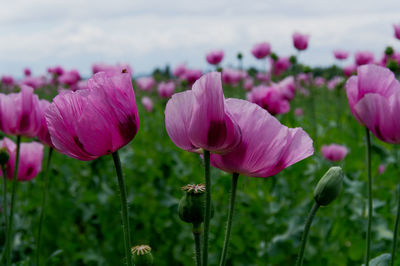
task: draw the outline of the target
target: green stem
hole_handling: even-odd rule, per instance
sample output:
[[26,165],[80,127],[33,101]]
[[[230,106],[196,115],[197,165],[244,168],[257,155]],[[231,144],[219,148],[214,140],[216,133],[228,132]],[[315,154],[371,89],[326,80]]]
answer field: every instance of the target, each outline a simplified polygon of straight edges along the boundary
[[394,230],[393,237],[393,242],[391,260],[391,266],[394,266],[396,253],[397,247],[398,230],[400,217],[400,183],[398,186],[398,198],[397,213],[396,217]]
[[196,266],[200,266],[202,265],[201,258],[201,235],[202,231],[201,227],[201,223],[197,224],[193,224],[193,233],[195,244],[195,250]]
[[367,171],[368,179],[368,215],[367,234],[365,264],[367,266],[369,265],[370,255],[371,232],[372,218],[373,212],[372,191],[372,187],[371,166],[371,148],[370,133],[367,127],[366,130],[366,143],[367,141],[366,156]]
[[225,237],[222,254],[220,262],[220,266],[224,266],[226,263],[226,257],[229,244],[230,235],[231,231],[231,227],[233,218],[235,201],[236,197],[237,184],[239,175],[238,173],[233,173],[232,178],[232,183],[230,199],[229,206],[228,217],[226,230]]
[[204,229],[203,251],[203,257],[202,264],[203,266],[207,266],[208,262],[208,244],[209,228],[211,213],[211,189],[210,168],[210,152],[206,150],[204,150],[204,158],[205,168],[204,166],[205,174],[206,198],[205,199],[205,208]]
[[13,222],[13,218],[14,208],[16,200],[16,194],[18,182],[17,183],[18,169],[20,150],[21,136],[17,136],[17,146],[15,164],[13,180],[10,207],[10,213],[9,218],[7,235],[6,242],[6,258],[7,266],[11,266],[11,248],[13,240],[12,238]]
[[7,207],[8,204],[7,199],[7,179],[6,175],[5,166],[3,163],[1,166],[3,178],[3,199],[2,204],[4,215],[5,221],[5,231],[7,236],[8,228],[8,219],[7,212],[8,214]]
[[124,236],[125,248],[125,252],[127,264],[128,266],[132,266],[132,262],[130,249],[131,247],[130,230],[128,216],[128,208],[126,192],[126,188],[124,180],[123,175],[121,164],[119,156],[118,151],[116,151],[112,154],[116,170],[118,179],[118,183],[120,192],[121,206],[122,211],[121,213],[122,221],[122,225]]
[[303,261],[304,253],[306,245],[308,235],[311,225],[316,213],[320,206],[317,202],[314,202],[314,203],[310,212],[307,218],[302,236],[301,242],[301,246],[299,254],[297,259],[296,266],[300,266],[303,265]]
[[41,237],[43,221],[45,216],[45,209],[48,190],[48,183],[49,183],[48,179],[51,160],[53,149],[52,147],[49,147],[47,159],[45,172],[43,174],[43,192],[42,199],[40,216],[39,220],[38,231],[36,247],[36,265],[39,266],[40,264],[40,249]]

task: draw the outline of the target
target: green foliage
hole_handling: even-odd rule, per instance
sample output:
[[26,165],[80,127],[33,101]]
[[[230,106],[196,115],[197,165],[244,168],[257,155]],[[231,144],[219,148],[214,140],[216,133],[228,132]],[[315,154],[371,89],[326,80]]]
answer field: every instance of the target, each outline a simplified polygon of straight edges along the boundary
[[[323,159],[319,148],[324,144],[336,143],[348,146],[349,154],[339,165],[343,169],[344,179],[342,195],[327,207],[320,209],[311,228],[304,261],[304,265],[361,265],[364,257],[367,214],[364,130],[350,113],[343,87],[331,92],[324,88],[309,88],[316,104],[317,139],[314,135],[315,155],[290,167],[273,177],[267,178],[239,178],[237,201],[227,265],[294,265],[298,251],[304,222],[313,202],[313,191],[319,179],[333,164]],[[199,155],[181,150],[170,141],[164,126],[164,109],[166,101],[158,98],[154,91],[150,96],[155,104],[154,113],[147,113],[140,103],[140,98],[147,93],[136,90],[140,119],[140,129],[134,140],[120,151],[127,188],[132,237],[133,245],[146,244],[151,246],[155,265],[194,265],[193,255],[194,245],[191,227],[178,218],[178,204],[182,194],[181,187],[189,183],[203,183],[203,165]],[[48,265],[122,265],[124,254],[120,214],[120,203],[117,187],[116,175],[111,156],[106,156],[90,162],[82,162],[55,152],[51,168],[48,201],[43,231],[41,261],[47,261]],[[371,257],[390,251],[396,204],[395,187],[399,181],[398,154],[393,145],[387,145],[373,137],[373,163],[374,179],[373,183],[374,211]],[[28,265],[33,259],[41,199],[42,179],[40,175],[32,181],[20,184],[16,207],[14,261],[18,265]],[[223,240],[231,179],[230,175],[216,169],[211,169],[212,194],[215,211],[210,230],[210,265],[217,265],[220,256]],[[278,116],[281,122],[290,127],[302,127],[312,135],[310,98],[299,94],[291,104],[291,111],[287,114]],[[233,97],[244,98],[246,92],[242,88],[224,86],[226,98]],[[292,111],[297,107],[303,108],[305,115],[297,118]],[[379,176],[377,170],[380,163],[387,164],[386,172]],[[4,243],[4,229],[0,229],[0,243]],[[331,76],[335,68],[325,73]]]

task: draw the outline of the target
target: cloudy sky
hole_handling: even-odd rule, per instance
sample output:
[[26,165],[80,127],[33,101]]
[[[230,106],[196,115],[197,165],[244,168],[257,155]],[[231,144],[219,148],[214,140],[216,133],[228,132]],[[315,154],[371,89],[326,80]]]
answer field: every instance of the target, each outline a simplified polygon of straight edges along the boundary
[[89,75],[92,62],[120,63],[130,63],[136,73],[147,73],[157,66],[174,65],[184,61],[191,67],[206,69],[207,65],[204,58],[205,53],[214,49],[223,49],[226,54],[223,65],[227,66],[236,64],[236,55],[239,50],[244,54],[245,65],[258,65],[249,52],[255,42],[269,41],[274,51],[281,55],[289,55],[295,53],[290,37],[295,30],[311,35],[309,49],[301,55],[301,61],[313,65],[327,65],[334,62],[331,50],[339,48],[353,52],[359,50],[371,50],[378,56],[388,44],[400,50],[400,42],[393,37],[393,23],[400,23],[400,2],[396,0],[375,1],[367,0],[360,1],[344,0],[327,1],[321,0],[283,1],[257,0],[253,1],[233,0],[205,0],[201,1],[175,0],[164,1],[138,0],[125,1],[119,0],[71,0],[67,1],[45,0],[2,0],[0,12],[0,74],[9,74],[21,76],[23,67],[29,66],[35,74],[43,73],[48,66],[61,65],[68,69],[77,68],[85,75]]

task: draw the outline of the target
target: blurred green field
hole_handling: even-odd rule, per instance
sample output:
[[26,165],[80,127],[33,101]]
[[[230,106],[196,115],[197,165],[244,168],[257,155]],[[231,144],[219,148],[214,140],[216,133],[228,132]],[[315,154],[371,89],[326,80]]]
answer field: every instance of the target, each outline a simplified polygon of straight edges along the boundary
[[[320,209],[311,229],[305,255],[304,265],[361,265],[365,254],[365,241],[367,220],[365,154],[365,131],[351,114],[343,86],[331,92],[326,88],[309,88],[313,97],[297,96],[291,104],[291,110],[288,114],[277,116],[281,122],[290,127],[302,127],[314,138],[315,155],[290,167],[273,177],[267,178],[249,178],[240,176],[236,208],[227,265],[295,265],[305,219],[313,203],[313,189],[326,170],[334,164],[323,159],[319,148],[324,144],[336,143],[347,146],[349,153],[343,162],[336,164],[344,168],[345,178],[342,195],[329,206]],[[130,219],[133,244],[147,244],[151,246],[156,265],[194,265],[194,245],[191,225],[183,223],[177,215],[178,201],[184,195],[180,188],[188,183],[203,183],[203,165],[199,155],[181,150],[174,145],[167,135],[164,124],[164,109],[166,101],[159,98],[156,92],[146,93],[135,88],[140,118],[140,129],[134,140],[120,151],[127,187]],[[47,265],[121,265],[124,254],[120,214],[120,205],[115,172],[111,156],[106,156],[90,162],[82,162],[55,152],[52,161],[47,209],[42,238],[42,262],[47,261]],[[391,251],[391,247],[396,205],[396,185],[399,181],[400,172],[397,166],[399,150],[373,137],[373,183],[374,211],[371,258]],[[14,255],[18,265],[30,265],[33,261],[42,192],[42,175],[30,182],[20,183],[16,206]],[[222,248],[231,180],[229,175],[217,169],[212,169],[212,194],[215,212],[210,231],[210,265],[217,265]],[[245,92],[240,86],[232,87],[224,85],[225,97],[245,98]],[[149,95],[154,101],[154,112],[148,113],[139,102],[143,95]],[[315,103],[316,127],[314,131],[312,120],[312,99]],[[304,108],[304,116],[298,117],[293,114],[296,107]],[[378,175],[378,166],[382,163],[388,165],[383,175]],[[4,244],[4,228],[0,227],[0,242]],[[399,255],[396,264],[400,265]]]

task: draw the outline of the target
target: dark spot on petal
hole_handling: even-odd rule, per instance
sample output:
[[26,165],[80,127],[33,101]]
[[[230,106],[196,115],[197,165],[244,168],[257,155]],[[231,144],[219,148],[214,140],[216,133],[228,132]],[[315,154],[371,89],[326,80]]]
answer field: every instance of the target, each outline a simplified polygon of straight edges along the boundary
[[73,139],[75,143],[81,150],[85,151],[83,144],[82,144],[77,136],[73,136]]
[[135,120],[135,118],[132,114],[132,116],[127,116],[124,121],[120,122],[119,123],[118,128],[121,135],[124,140],[129,141],[136,135],[137,129],[137,124]]
[[384,137],[383,137],[381,132],[379,126],[376,125],[374,129],[377,137],[382,140],[384,140]]
[[227,133],[226,125],[224,121],[211,121],[210,126],[208,132],[207,141],[207,145],[210,146],[215,146],[222,145],[225,141]]
[[32,174],[34,169],[32,168],[34,167],[30,166],[29,167],[26,172],[26,177],[28,177]]
[[19,129],[22,131],[26,130],[29,126],[30,125],[29,116],[28,114],[23,114],[21,118],[20,123]]

